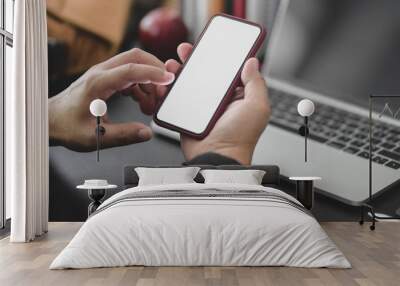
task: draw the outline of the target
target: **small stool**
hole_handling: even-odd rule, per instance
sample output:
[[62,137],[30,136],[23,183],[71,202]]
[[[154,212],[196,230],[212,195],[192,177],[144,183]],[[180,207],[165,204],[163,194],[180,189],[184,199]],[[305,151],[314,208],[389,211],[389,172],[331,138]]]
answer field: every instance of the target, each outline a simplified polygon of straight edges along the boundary
[[304,205],[307,209],[311,210],[313,206],[314,198],[313,182],[316,180],[321,180],[321,178],[319,177],[290,177],[289,179],[293,181],[296,181],[296,199]]

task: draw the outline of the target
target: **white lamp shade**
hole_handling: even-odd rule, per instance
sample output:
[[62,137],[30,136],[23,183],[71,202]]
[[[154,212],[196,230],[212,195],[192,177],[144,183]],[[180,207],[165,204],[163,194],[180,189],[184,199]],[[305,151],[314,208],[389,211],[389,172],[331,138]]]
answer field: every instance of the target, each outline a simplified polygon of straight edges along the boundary
[[100,99],[94,99],[90,104],[90,111],[92,115],[97,117],[97,116],[101,117],[102,116],[106,113],[107,109],[107,105],[106,105],[105,101],[104,101]]
[[307,99],[302,99],[298,104],[297,108],[298,112],[301,116],[306,117],[311,116],[314,112],[315,108],[314,104],[311,100]]

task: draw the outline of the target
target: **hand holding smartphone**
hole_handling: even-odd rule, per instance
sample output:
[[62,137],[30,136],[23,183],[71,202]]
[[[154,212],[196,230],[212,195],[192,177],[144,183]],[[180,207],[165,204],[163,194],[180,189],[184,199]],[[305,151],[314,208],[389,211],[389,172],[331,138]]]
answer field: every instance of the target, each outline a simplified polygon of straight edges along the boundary
[[204,138],[210,131],[226,107],[230,103],[233,92],[240,82],[240,75],[243,65],[247,59],[255,55],[265,37],[265,30],[259,25],[240,19],[225,15],[216,15],[210,20],[177,78],[175,82],[170,88],[154,117],[155,122],[159,125],[199,139]]

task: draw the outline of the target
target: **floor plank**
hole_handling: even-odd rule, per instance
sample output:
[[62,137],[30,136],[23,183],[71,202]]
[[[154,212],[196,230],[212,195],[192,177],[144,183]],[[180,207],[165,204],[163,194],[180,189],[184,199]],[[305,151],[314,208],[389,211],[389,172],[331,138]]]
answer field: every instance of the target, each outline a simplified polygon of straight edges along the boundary
[[48,267],[57,254],[63,249],[83,223],[50,223],[49,233],[28,244],[18,243],[10,244],[8,238],[0,240],[0,285],[5,286],[27,285],[31,286],[40,285],[64,285],[68,286],[77,285],[125,285],[148,286],[178,286],[183,285],[208,286],[223,285],[236,286],[297,285],[312,286],[325,285],[384,286],[399,285],[400,261],[400,222],[379,222],[376,231],[370,231],[367,225],[361,226],[353,222],[336,222],[322,223],[323,228],[343,252],[352,264],[353,268],[348,270],[338,269],[315,269],[280,267],[128,267],[77,270],[67,270],[49,271]]

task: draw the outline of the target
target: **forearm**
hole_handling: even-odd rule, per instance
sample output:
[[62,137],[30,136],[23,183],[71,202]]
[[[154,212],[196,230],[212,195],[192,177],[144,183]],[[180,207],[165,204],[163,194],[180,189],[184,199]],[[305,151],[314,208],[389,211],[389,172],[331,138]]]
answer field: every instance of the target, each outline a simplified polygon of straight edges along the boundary
[[183,165],[241,165],[241,163],[227,156],[212,152],[208,152],[201,155],[197,156],[191,160],[184,162]]
[[[256,144],[250,141],[242,144],[238,143],[223,142],[223,140],[210,140],[206,139],[202,141],[197,141],[191,138],[185,137],[181,139],[181,145],[186,161],[191,161],[196,158],[200,157],[204,154],[208,154],[210,153],[218,155],[222,157],[233,159],[238,164],[246,165],[250,165],[252,160],[253,152]],[[205,164],[209,164],[206,161]]]
[[72,129],[79,127],[74,123],[70,124],[70,121],[77,116],[71,111],[70,105],[73,105],[73,108],[79,109],[80,101],[69,97],[70,89],[72,87],[68,87],[68,88],[56,95],[48,99],[48,110],[49,132],[49,142],[50,146],[66,146],[66,139],[70,133]]
[[57,121],[56,114],[56,106],[57,96],[60,96],[58,95],[48,99],[48,113],[49,133],[49,145],[52,146],[56,146],[61,145],[61,139],[60,141],[59,135],[57,131],[57,126],[56,119]]

